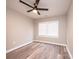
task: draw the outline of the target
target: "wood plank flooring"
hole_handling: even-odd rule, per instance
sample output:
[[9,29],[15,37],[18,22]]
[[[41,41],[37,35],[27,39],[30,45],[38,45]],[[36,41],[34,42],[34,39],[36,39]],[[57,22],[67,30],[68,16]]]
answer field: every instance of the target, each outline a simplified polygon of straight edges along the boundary
[[70,59],[65,47],[51,44],[39,42],[34,42],[25,46],[15,50],[11,52],[6,54],[6,59]]

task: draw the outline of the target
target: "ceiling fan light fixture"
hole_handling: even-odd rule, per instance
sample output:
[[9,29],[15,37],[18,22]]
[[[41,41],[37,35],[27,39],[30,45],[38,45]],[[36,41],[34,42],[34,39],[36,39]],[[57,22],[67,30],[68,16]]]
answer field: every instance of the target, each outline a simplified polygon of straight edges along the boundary
[[36,0],[33,6],[32,6],[25,2],[21,0],[19,0],[22,4],[27,5],[27,6],[32,8],[32,9],[27,11],[27,12],[31,12],[31,11],[36,14],[40,15],[40,14],[39,10],[48,11],[48,9],[46,8],[38,8],[38,5],[40,0]]
[[34,8],[33,13],[36,13],[37,15],[37,9],[36,11]]

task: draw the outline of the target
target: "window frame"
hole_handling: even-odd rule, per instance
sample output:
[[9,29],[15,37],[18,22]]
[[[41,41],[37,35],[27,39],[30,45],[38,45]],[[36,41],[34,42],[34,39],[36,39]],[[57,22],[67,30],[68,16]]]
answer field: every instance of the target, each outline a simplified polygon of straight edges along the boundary
[[[57,20],[56,21],[46,21],[46,22],[40,22],[38,23],[38,35],[40,37],[58,38],[59,37],[59,21]],[[56,25],[57,25],[57,35],[55,35],[53,34],[53,35],[48,35],[49,32],[48,32],[48,29],[47,30],[48,33],[46,35],[42,35],[42,34],[41,35],[39,33],[41,31],[39,30],[39,24],[41,24],[41,23],[48,23],[47,26],[48,26],[49,23],[53,23],[56,22]],[[48,28],[48,27],[47,27]]]

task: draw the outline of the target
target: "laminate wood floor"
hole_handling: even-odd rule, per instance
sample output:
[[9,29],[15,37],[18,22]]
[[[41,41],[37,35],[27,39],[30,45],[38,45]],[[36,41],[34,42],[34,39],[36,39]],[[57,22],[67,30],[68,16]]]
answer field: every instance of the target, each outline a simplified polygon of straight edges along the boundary
[[27,45],[15,50],[11,52],[6,54],[6,59],[70,59],[68,54],[66,50],[66,47],[56,45],[52,44],[45,43],[39,42],[34,42],[32,43]]

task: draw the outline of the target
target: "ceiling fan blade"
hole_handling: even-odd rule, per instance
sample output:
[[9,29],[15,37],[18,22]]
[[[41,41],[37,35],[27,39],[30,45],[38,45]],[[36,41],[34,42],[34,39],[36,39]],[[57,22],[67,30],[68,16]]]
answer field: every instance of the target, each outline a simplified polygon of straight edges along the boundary
[[36,3],[38,5],[40,0],[36,0],[35,4]]
[[31,10],[26,11],[29,12],[30,12],[34,10],[35,9],[31,9]]
[[41,10],[48,11],[48,9],[46,8],[37,8],[37,10]]
[[19,0],[20,2],[32,8],[35,8],[30,5],[26,3],[21,0]]
[[37,11],[38,15],[40,15],[39,11]]

